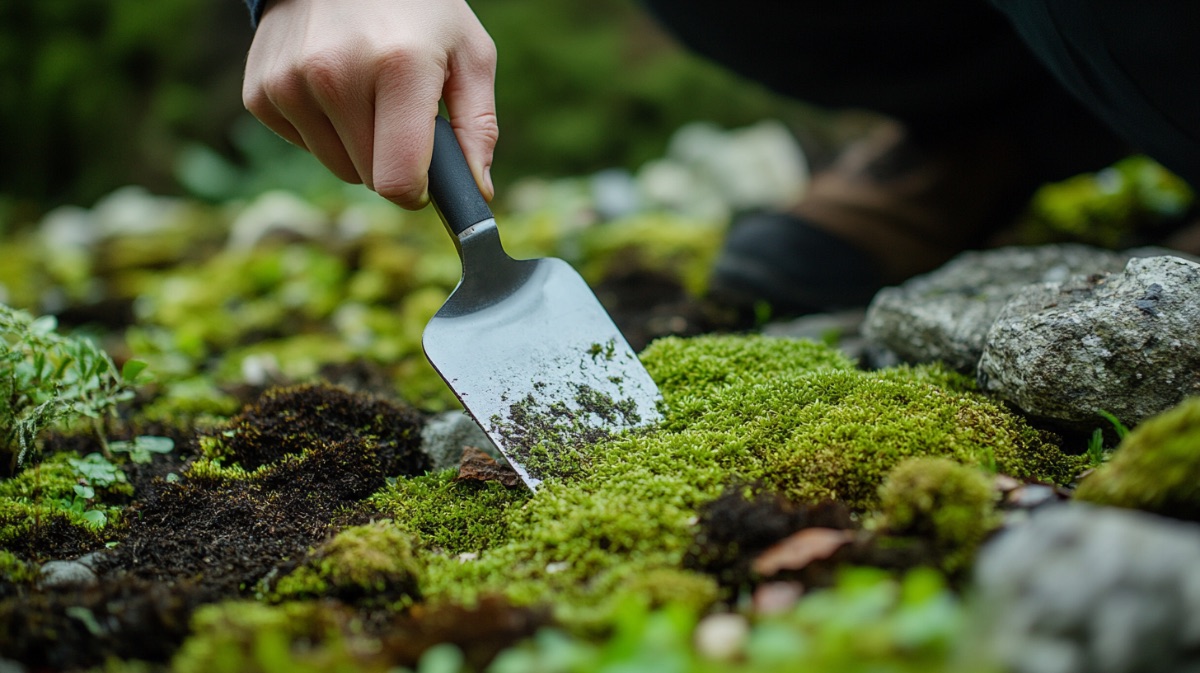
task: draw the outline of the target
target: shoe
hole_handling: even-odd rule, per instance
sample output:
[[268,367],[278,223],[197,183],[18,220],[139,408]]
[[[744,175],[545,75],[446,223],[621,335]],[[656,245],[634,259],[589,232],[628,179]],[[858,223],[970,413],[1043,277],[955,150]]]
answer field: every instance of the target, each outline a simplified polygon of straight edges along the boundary
[[934,269],[964,250],[984,244],[991,235],[1014,220],[1039,184],[1023,168],[1018,144],[985,133],[933,143],[918,143],[899,123],[885,122],[845,150],[828,169],[816,173],[803,199],[787,212],[750,214],[736,219],[719,254],[708,284],[711,298],[723,304],[746,307],[766,302],[777,317],[865,306],[879,289]]

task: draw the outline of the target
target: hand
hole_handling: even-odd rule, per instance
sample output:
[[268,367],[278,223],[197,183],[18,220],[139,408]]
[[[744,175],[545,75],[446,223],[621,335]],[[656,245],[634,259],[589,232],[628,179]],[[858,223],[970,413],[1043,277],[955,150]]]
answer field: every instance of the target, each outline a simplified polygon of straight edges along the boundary
[[464,0],[274,0],[264,12],[249,52],[242,95],[247,109],[277,134],[314,154],[333,173],[347,182],[361,183],[404,208],[420,208],[427,202],[427,171],[432,153],[434,121],[440,99],[444,100],[457,137],[480,190],[489,201],[494,194],[489,171],[498,134],[494,97],[496,50],[491,39]]

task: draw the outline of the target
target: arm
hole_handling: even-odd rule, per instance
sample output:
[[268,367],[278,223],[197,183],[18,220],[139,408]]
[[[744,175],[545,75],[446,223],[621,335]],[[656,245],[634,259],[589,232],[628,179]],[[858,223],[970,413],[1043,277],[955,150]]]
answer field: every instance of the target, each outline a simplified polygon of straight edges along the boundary
[[477,185],[489,200],[493,193],[489,171],[498,131],[494,100],[495,46],[464,0],[246,0],[252,11],[263,8],[248,56],[243,91],[244,105],[263,123],[285,139],[311,152],[340,179],[364,185],[405,208],[420,208],[427,200],[427,172],[432,152],[434,120],[443,99]]

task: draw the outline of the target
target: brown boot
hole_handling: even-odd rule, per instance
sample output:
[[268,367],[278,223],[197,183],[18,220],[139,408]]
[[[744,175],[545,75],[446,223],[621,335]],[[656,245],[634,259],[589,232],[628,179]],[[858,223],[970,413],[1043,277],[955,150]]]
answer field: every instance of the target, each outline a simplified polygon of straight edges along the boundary
[[746,216],[734,223],[715,266],[709,286],[715,298],[742,305],[766,300],[777,314],[801,314],[867,304],[879,289],[938,267],[960,251],[983,244],[995,231],[1011,222],[1039,184],[1029,177],[1018,146],[987,132],[940,142],[935,146],[917,144],[898,123],[887,122],[845,150],[829,168],[815,175],[804,198],[789,212]]

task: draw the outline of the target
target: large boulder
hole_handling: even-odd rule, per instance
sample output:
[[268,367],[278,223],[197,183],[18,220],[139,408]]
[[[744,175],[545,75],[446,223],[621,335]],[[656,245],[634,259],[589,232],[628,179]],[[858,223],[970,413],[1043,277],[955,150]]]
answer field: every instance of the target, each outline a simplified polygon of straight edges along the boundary
[[1005,305],[988,332],[977,372],[981,389],[1009,401],[1030,414],[1067,425],[1090,427],[1098,421],[1097,411],[1107,411],[1130,425],[1175,406],[1187,396],[1200,394],[1200,265],[1175,256],[1131,259],[1123,273],[1078,276],[1064,283],[1045,283],[1027,288]]

